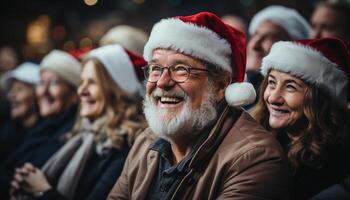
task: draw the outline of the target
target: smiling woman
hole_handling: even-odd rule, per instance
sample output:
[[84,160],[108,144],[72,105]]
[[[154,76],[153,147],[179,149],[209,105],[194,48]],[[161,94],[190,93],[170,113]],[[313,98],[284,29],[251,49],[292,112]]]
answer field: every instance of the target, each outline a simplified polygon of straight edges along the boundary
[[16,149],[25,137],[25,132],[29,130],[34,127],[40,120],[38,107],[35,94],[35,87],[39,82],[40,79],[39,74],[39,66],[33,63],[25,62],[17,67],[16,69],[11,71],[4,75],[6,82],[9,87],[7,98],[10,103],[11,121],[4,123],[0,123],[0,163],[3,163],[6,157],[12,152]]
[[268,110],[270,114],[269,119],[269,125],[274,129],[286,129],[294,127],[298,121],[303,121],[299,119],[301,119],[303,114],[303,106],[305,98],[305,94],[307,87],[305,83],[301,79],[279,71],[271,70],[267,79],[267,85],[264,94],[264,99],[266,103]]
[[33,63],[26,62],[22,64],[16,69],[9,74],[9,78],[8,82],[10,83],[10,89],[7,96],[11,106],[11,118],[16,120],[20,120],[25,127],[30,127],[38,120],[39,116],[38,106],[36,101],[35,92],[35,87],[39,82],[40,79],[39,74],[39,66]]
[[316,194],[322,190],[346,177],[350,172],[350,162],[345,157],[349,151],[346,146],[349,141],[348,134],[350,130],[349,123],[349,114],[346,108],[349,94],[347,88],[349,81],[350,54],[344,43],[337,39],[324,39],[303,40],[292,42],[279,42],[273,45],[269,54],[263,60],[262,73],[266,76],[261,86],[261,94],[257,105],[252,113],[255,119],[268,130],[272,131],[280,142],[286,153],[293,171],[296,188],[296,199],[306,199]]
[[[141,97],[144,92],[142,84],[141,67],[147,64],[143,59],[118,45],[109,45],[90,51],[83,61],[81,80],[78,90],[78,95],[80,99],[80,115],[72,130],[64,137],[67,141],[65,145],[45,163],[41,170],[31,164],[27,164],[17,171],[12,184],[15,191],[25,190],[27,194],[14,194],[14,196],[31,194],[35,196],[40,195],[42,199],[106,199],[108,193],[119,176],[130,148],[139,130],[145,127],[144,119],[141,108]],[[54,86],[61,82],[57,80],[50,84]],[[22,188],[23,183],[29,187]],[[51,82],[56,79],[52,77]]]

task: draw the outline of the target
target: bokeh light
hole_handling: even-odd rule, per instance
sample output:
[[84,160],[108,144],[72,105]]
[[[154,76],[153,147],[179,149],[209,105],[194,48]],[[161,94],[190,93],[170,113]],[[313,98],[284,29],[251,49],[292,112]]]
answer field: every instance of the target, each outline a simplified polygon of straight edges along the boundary
[[84,0],[84,3],[89,6],[93,6],[97,4],[98,0]]

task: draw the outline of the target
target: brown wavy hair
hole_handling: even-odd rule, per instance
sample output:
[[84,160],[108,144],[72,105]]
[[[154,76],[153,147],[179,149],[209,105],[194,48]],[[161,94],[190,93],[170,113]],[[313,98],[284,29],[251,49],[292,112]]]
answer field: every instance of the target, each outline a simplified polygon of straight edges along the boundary
[[[314,168],[321,168],[325,160],[334,152],[345,150],[345,144],[349,142],[349,137],[347,136],[350,130],[349,125],[349,112],[345,107],[338,104],[335,99],[331,97],[320,87],[306,82],[307,88],[305,93],[304,106],[303,110],[304,114],[300,120],[304,120],[303,126],[298,129],[297,138],[292,140],[293,139],[288,138],[287,151],[287,156],[293,169],[296,170],[302,166],[308,166]],[[275,134],[276,138],[288,137],[287,131],[275,130],[269,126],[269,112],[263,96],[268,82],[268,76],[266,76],[263,81],[260,87],[260,96],[257,104],[252,112],[252,116],[265,128]]]
[[[83,68],[87,62],[92,61],[96,72],[97,82],[101,89],[103,96],[105,99],[105,105],[102,106],[100,113],[101,113],[101,117],[106,116],[106,120],[98,136],[96,137],[97,143],[104,143],[108,139],[111,141],[114,148],[121,149],[125,144],[125,136],[127,136],[128,145],[131,146],[140,131],[146,127],[145,119],[142,113],[142,97],[132,97],[121,89],[113,80],[101,62],[93,57],[83,61]],[[78,119],[68,137],[69,138],[78,133],[81,125],[81,120]]]

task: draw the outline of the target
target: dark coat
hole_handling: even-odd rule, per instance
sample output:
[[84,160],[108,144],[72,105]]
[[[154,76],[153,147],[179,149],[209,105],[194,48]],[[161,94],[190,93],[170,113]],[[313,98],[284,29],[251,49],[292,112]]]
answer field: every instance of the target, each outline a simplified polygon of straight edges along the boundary
[[12,152],[14,151],[16,147],[18,147],[19,142],[23,139],[22,129],[16,122],[12,120],[9,120],[4,123],[0,125],[0,165],[2,165],[8,156]]
[[30,127],[23,128],[23,126],[19,122],[12,120],[10,120],[5,123],[0,125],[0,165],[2,165],[9,156],[15,151],[16,151],[23,141],[25,140],[27,133],[29,133],[36,129],[40,124],[42,119],[38,119],[36,123]]
[[[348,158],[349,154],[350,154],[348,149],[341,149],[336,147],[332,149],[329,148],[325,155],[324,163],[319,167],[313,166],[302,165],[295,171],[293,176],[295,188],[295,199],[302,200],[310,198],[316,195],[322,191],[334,185],[339,183],[347,177],[350,173],[350,161]],[[289,141],[289,137],[282,133],[277,137],[280,142],[287,152]]]
[[334,185],[330,187],[313,197],[308,200],[335,200],[333,199],[340,200],[349,200],[350,198],[350,174],[345,180],[338,184]]
[[9,156],[3,164],[0,170],[0,199],[7,199],[8,193],[9,193],[10,183],[13,177],[15,168],[23,166],[26,162],[29,162],[40,168],[44,164],[63,144],[61,139],[62,135],[66,133],[71,130],[75,122],[77,109],[77,106],[73,106],[72,108],[65,112],[59,114],[53,117],[45,119],[32,130],[30,132],[26,133],[26,137],[19,147]]
[[74,107],[65,112],[59,114],[53,117],[45,119],[35,129],[28,133],[25,140],[22,144],[10,157],[6,162],[7,165],[13,167],[21,167],[24,163],[29,162],[36,166],[40,168],[63,144],[62,136],[66,133],[71,130],[75,122],[77,109],[75,105]]
[[[126,147],[120,150],[110,149],[105,155],[100,155],[96,154],[88,161],[87,165],[84,169],[81,180],[79,180],[78,186],[76,194],[75,200],[93,200],[106,199],[108,194],[121,173],[126,158],[130,148]],[[35,199],[46,200],[62,200],[67,199],[59,193],[56,190],[52,189],[44,193],[44,195]]]
[[10,120],[10,104],[6,97],[6,93],[4,89],[0,87],[0,124],[2,124],[9,120]]

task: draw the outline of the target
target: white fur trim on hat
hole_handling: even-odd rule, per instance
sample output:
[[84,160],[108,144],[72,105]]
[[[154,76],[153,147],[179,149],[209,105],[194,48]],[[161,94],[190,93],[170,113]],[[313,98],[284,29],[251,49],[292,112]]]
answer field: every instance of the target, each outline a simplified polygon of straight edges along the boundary
[[282,42],[282,41],[274,44],[271,49],[269,54],[263,58],[261,70],[262,74],[266,76],[270,69],[274,69],[288,73],[298,77],[305,81],[326,89],[332,96],[337,98],[341,102],[345,102],[347,97],[344,96],[348,80],[346,74],[337,67],[337,65],[329,60],[319,52],[303,45],[290,42]]
[[249,26],[249,35],[253,35],[260,24],[266,21],[270,21],[277,24],[285,29],[286,31],[293,40],[298,39],[305,39],[310,37],[310,33],[311,29],[309,23],[294,9],[289,8],[282,6],[278,6],[270,6],[264,9],[259,12],[253,17]]
[[39,84],[40,80],[40,76],[39,72],[40,68],[39,65],[29,62],[24,62],[15,69],[9,72],[6,76],[6,82],[11,81],[9,80],[14,79],[30,84],[35,85]]
[[152,58],[153,51],[158,48],[172,49],[180,52],[211,63],[227,71],[232,72],[231,65],[231,46],[226,40],[219,37],[216,33],[205,27],[201,27],[194,24],[184,22],[179,19],[173,18],[168,19],[164,19],[155,24],[151,32],[150,37],[144,48],[144,56],[145,60],[150,61]]
[[225,91],[225,98],[228,105],[235,107],[243,106],[248,105],[254,102],[256,98],[256,93],[254,88],[253,85],[247,82],[242,82],[240,83],[233,83],[228,86]]
[[133,64],[128,55],[120,45],[107,45],[93,50],[87,55],[86,59],[91,58],[95,58],[99,60],[104,66],[116,84],[124,91],[132,97],[139,95],[136,97],[142,97],[145,93],[144,88],[139,81],[135,72]]
[[72,56],[69,54],[63,51],[59,50],[52,50],[51,52],[44,57],[40,65],[41,67],[41,71],[44,70],[48,70],[52,71],[56,73],[73,86],[78,87],[80,83],[80,79],[81,67],[80,63]]

